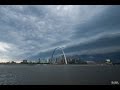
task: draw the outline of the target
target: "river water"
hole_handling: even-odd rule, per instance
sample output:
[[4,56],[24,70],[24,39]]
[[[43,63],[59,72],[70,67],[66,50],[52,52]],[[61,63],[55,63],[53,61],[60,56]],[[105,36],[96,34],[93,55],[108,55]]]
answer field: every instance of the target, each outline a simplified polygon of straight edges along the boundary
[[0,85],[111,85],[111,82],[118,81],[116,82],[120,83],[120,65],[100,65],[40,65],[38,64],[34,65],[20,64],[2,65],[1,63],[0,68]]

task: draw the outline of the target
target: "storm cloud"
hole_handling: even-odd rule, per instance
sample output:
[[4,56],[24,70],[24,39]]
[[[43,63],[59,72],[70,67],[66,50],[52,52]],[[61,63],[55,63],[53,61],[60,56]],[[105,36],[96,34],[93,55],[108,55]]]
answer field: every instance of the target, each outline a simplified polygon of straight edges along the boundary
[[21,60],[26,58],[35,57],[50,57],[52,53],[53,50],[57,47],[64,47],[64,50],[66,54],[85,54],[100,53],[104,53],[115,52],[120,50],[120,42],[119,37],[120,39],[120,9],[119,11],[120,6],[118,5],[74,5],[21,5],[3,5],[5,6],[0,6],[0,59],[1,61],[10,60]]

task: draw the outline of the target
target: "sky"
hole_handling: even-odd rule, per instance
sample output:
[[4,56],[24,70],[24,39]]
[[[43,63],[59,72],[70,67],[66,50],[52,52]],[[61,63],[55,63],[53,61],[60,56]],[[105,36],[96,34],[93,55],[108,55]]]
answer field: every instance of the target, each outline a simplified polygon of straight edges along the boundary
[[25,59],[32,57],[51,57],[51,55],[54,49],[58,47],[62,47],[66,55],[81,54],[87,54],[104,53],[115,52],[120,51],[120,9],[120,5],[1,5],[0,8],[0,61],[8,61],[13,60],[17,61],[27,58]]

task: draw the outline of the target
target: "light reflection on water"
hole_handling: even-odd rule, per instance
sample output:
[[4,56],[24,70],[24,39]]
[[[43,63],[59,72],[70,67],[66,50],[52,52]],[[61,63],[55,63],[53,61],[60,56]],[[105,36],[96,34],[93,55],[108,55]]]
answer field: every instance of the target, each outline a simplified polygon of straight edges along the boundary
[[111,81],[120,81],[120,66],[105,66],[87,65],[0,65],[0,85],[97,85],[103,85],[110,84]]

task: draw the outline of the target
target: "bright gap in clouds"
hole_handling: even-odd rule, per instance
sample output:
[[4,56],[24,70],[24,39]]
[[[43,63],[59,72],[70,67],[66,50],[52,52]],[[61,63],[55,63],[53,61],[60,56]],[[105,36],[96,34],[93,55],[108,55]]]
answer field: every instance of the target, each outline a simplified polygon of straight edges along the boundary
[[7,52],[9,48],[10,49],[11,48],[8,44],[1,42],[0,43],[0,52]]

